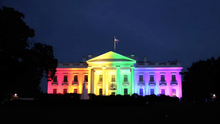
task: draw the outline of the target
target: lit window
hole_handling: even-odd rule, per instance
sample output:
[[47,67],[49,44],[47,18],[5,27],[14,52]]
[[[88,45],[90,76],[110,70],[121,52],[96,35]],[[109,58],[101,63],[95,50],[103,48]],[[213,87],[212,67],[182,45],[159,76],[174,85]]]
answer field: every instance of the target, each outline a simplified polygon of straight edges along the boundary
[[74,75],[74,82],[78,82],[78,75]]
[[85,82],[88,82],[88,75],[84,75],[84,78]]
[[165,81],[165,75],[161,75],[161,81]]
[[77,89],[74,89],[74,93],[77,93]]
[[99,75],[99,81],[102,82],[103,80],[103,75]]
[[67,75],[64,75],[64,82],[68,82],[67,79]]
[[115,95],[115,92],[110,93],[113,95]]
[[115,82],[115,75],[112,75],[112,82]]
[[57,89],[53,89],[53,94],[56,94],[57,93]]
[[128,80],[128,75],[124,75],[124,82],[127,82]]
[[176,75],[172,75],[172,81],[176,81]]
[[143,96],[143,89],[141,88],[139,92],[139,95],[142,96]]
[[99,89],[99,95],[102,95],[102,89]]
[[124,95],[127,95],[128,93],[128,89],[125,88],[124,91]]
[[63,93],[66,94],[67,93],[67,89],[63,89]]
[[154,93],[154,89],[150,89],[150,95],[153,95]]
[[161,89],[161,94],[165,95],[165,89]]
[[143,80],[143,75],[139,75],[139,81],[142,82]]
[[154,81],[154,75],[150,75],[150,81]]
[[176,96],[176,89],[172,89],[172,96]]
[[57,75],[55,75],[53,81],[53,82],[57,82]]

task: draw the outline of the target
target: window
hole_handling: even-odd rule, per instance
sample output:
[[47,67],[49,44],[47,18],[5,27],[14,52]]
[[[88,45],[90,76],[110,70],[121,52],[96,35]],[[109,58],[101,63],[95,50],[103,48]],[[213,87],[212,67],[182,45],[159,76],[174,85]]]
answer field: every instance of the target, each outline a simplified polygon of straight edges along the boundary
[[53,82],[57,82],[57,75],[55,75],[53,81]]
[[161,75],[161,81],[165,81],[165,75]]
[[154,89],[150,89],[150,95],[153,95],[154,93]]
[[67,75],[64,75],[64,82],[68,82],[67,79]]
[[57,93],[57,89],[53,89],[53,94],[56,94]]
[[176,89],[172,89],[172,96],[176,96]]
[[143,75],[139,75],[139,81],[142,82],[143,80]]
[[128,80],[128,75],[124,75],[124,82],[127,82]]
[[74,82],[78,82],[78,75],[74,75]]
[[112,82],[115,82],[115,75],[112,75]]
[[84,81],[87,82],[88,82],[88,75],[84,75]]
[[102,82],[103,80],[103,75],[99,75],[99,82]]
[[63,92],[64,94],[67,93],[67,89],[63,89]]
[[161,89],[161,94],[165,95],[165,89]]
[[77,89],[74,89],[74,93],[77,93]]
[[99,89],[99,95],[102,95],[102,89]]
[[154,75],[150,75],[150,81],[154,81]]
[[115,92],[112,92],[111,95],[115,95]]
[[144,89],[140,88],[139,95],[142,96],[143,96],[143,90]]
[[172,75],[172,81],[176,81],[176,75]]
[[124,95],[128,95],[128,89],[125,88],[124,91]]

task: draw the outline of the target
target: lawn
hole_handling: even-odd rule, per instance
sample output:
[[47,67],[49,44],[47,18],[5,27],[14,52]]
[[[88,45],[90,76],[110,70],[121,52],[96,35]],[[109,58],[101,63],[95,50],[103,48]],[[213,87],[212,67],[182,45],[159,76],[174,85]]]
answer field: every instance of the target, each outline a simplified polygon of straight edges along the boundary
[[99,123],[127,123],[125,122],[132,123],[146,123],[150,122],[155,123],[179,123],[196,123],[196,124],[201,122],[204,123],[215,124],[219,123],[220,112],[219,110],[220,104],[208,103],[210,104],[204,103],[175,103],[171,104],[165,103],[163,104],[158,104],[154,107],[132,106],[110,106],[112,107],[106,106],[90,106],[92,107],[87,106],[83,107],[84,106],[65,106],[34,108],[5,108],[1,109],[1,115],[2,120],[5,120],[11,122],[21,122],[40,123],[44,122],[57,123],[66,123],[70,122],[85,123],[92,123],[90,122]]

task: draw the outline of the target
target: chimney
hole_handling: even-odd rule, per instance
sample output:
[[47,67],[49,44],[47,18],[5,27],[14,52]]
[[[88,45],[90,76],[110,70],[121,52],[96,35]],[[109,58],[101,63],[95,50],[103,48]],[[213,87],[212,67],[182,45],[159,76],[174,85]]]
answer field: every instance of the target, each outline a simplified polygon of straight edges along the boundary
[[83,61],[81,62],[86,62],[86,60],[87,60],[85,56],[83,56]]
[[148,62],[147,61],[147,58],[145,54],[144,59],[144,63]]

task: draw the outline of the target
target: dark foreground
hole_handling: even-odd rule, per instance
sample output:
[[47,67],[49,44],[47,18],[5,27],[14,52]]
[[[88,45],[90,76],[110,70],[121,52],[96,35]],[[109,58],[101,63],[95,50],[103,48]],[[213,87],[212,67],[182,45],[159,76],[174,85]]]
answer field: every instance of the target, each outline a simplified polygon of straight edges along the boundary
[[115,106],[103,105],[95,106],[85,105],[77,106],[79,105],[71,106],[60,105],[52,106],[54,105],[48,106],[43,106],[39,107],[33,106],[23,107],[25,106],[19,106],[11,108],[10,106],[5,107],[1,107],[0,111],[2,124],[7,123],[31,123],[29,124],[36,123],[76,123],[74,124],[88,123],[92,124],[93,123],[131,123],[135,124],[142,123],[146,123],[175,124],[202,123],[215,124],[220,123],[220,103],[160,103],[155,105],[127,106],[126,105],[122,106],[118,106],[114,105]]

